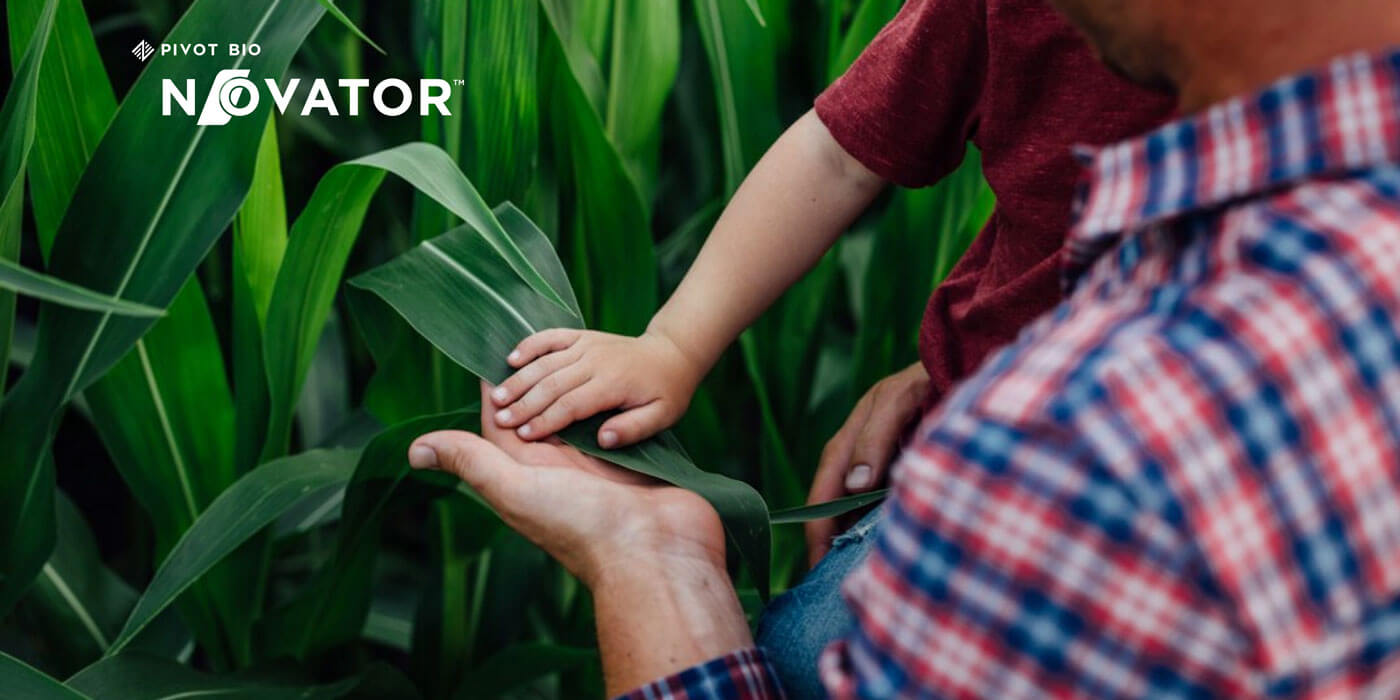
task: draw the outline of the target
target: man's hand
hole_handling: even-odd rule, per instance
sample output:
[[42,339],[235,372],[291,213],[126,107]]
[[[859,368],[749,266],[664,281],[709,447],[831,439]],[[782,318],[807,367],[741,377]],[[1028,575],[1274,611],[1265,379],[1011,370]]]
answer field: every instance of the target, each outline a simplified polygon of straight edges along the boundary
[[628,445],[650,437],[675,423],[683,414],[706,368],[685,353],[676,341],[663,332],[651,330],[636,338],[594,331],[570,329],[550,329],[525,338],[506,359],[516,372],[493,391],[489,401],[482,406],[496,406],[495,423],[504,428],[514,428],[522,439],[537,440],[548,437],[570,424],[607,410],[621,409],[599,427],[597,441],[604,449]]
[[[498,511],[506,523],[557,559],[592,591],[608,692],[612,696],[706,660],[753,645],[744,616],[725,567],[724,533],[717,513],[702,497],[585,455],[555,440],[528,442],[484,416],[481,437],[461,431],[442,431],[420,436],[408,450],[412,467],[441,469],[457,475]],[[490,388],[483,384],[483,406]]]
[[[930,380],[922,364],[915,364],[876,383],[859,401],[844,424],[825,446],[807,503],[813,504],[871,490],[884,484],[902,432],[916,416],[927,392]],[[805,526],[810,565],[814,565],[829,551],[832,539],[838,532],[838,522],[835,518],[808,522]]]

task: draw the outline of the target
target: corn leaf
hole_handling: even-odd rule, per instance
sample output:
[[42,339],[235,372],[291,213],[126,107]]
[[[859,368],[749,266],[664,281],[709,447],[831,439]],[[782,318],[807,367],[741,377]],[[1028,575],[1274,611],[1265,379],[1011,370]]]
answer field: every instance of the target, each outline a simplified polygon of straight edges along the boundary
[[553,78],[550,93],[557,108],[552,121],[557,156],[570,167],[573,175],[576,234],[573,239],[570,269],[575,279],[583,279],[583,317],[598,329],[634,335],[644,330],[656,307],[655,257],[646,203],[607,134],[601,118],[587,100],[581,78],[583,68],[566,49],[562,36],[551,18],[553,29],[545,43],[545,60]]
[[[47,0],[32,32],[23,36],[12,30],[11,44],[27,47],[16,63],[15,80],[0,109],[0,263],[7,263],[0,272],[8,272],[0,280],[27,272],[18,267],[24,194],[24,175],[35,138],[40,68],[48,44],[58,0]],[[0,394],[4,391],[5,379],[3,369],[7,366],[15,312],[15,297],[13,293],[0,291]],[[0,288],[14,288],[0,284]]]
[[605,120],[608,136],[625,162],[635,182],[642,187],[648,201],[655,185],[662,112],[675,80],[680,62],[681,26],[678,0],[655,0],[648,2],[619,2],[615,4],[607,106]]
[[212,567],[309,493],[333,484],[346,482],[352,474],[359,453],[354,449],[311,450],[264,464],[241,478],[219,496],[183,535],[164,560],[119,634],[108,649],[108,657],[117,654],[167,606],[182,592]]
[[9,696],[37,700],[80,700],[89,697],[66,687],[61,683],[8,654],[0,651],[0,684]]
[[[59,225],[77,183],[116,109],[116,100],[80,0],[60,0],[53,22],[54,26],[44,58],[47,69],[38,86],[36,139],[29,168],[32,208],[41,255],[47,261]],[[42,14],[47,0],[8,0],[6,4],[12,58],[17,66],[21,61],[21,55]]]
[[[467,2],[466,32],[464,38],[465,80],[460,161],[469,179],[480,186],[483,198],[490,203],[508,200],[522,201],[535,170],[539,143],[541,101],[538,87],[540,26],[538,3],[528,0],[519,2]],[[440,234],[450,227],[439,227],[432,235]]]
[[531,681],[547,676],[572,670],[597,661],[598,655],[597,650],[544,643],[532,642],[514,645],[493,655],[477,667],[468,672],[462,681],[455,697],[459,700],[485,700],[503,696]]
[[[171,301],[233,215],[249,187],[256,142],[270,106],[218,129],[197,126],[193,118],[161,116],[161,78],[191,78],[208,86],[219,69],[229,67],[192,56],[155,57],[129,92],[126,107],[117,114],[84,173],[56,238],[49,274],[102,293],[161,308]],[[0,458],[0,478],[15,487],[0,495],[0,540],[9,543],[0,560],[0,610],[8,610],[37,573],[52,547],[52,472],[43,459],[62,405],[109,370],[151,326],[151,321],[47,305],[42,308],[35,361],[0,407],[0,442],[8,447]],[[322,13],[320,5],[280,0],[232,4],[197,0],[167,40],[173,42],[199,42],[215,27],[226,40],[261,44],[260,56],[237,58],[235,66],[248,68],[253,79],[281,76],[291,57]],[[223,163],[221,168],[192,167],[191,163]]]
[[[137,600],[137,592],[101,562],[96,541],[83,516],[68,498],[59,491],[56,499],[57,531],[55,551],[19,607],[26,613],[15,617],[27,621],[21,628],[45,649],[44,668],[65,677],[101,657]],[[172,614],[161,615],[134,643],[134,648],[170,658],[185,650],[190,638]]]
[[887,496],[888,488],[844,497],[821,503],[772,511],[770,517],[772,525],[795,524],[836,517],[883,500]]
[[776,101],[776,60],[773,36],[735,3],[718,0],[694,0],[697,23],[713,77],[720,128],[726,197],[735,191],[748,170],[776,138],[780,130]]
[[324,176],[292,229],[291,240],[275,286],[267,324],[265,355],[270,391],[270,418],[262,460],[276,457],[287,449],[293,409],[345,265],[370,201],[387,171],[396,174],[458,217],[471,224],[495,259],[506,262],[506,276],[518,276],[529,288],[565,314],[565,301],[528,261],[521,250],[447,154],[439,148],[425,143],[411,143],[366,156],[335,167]]
[[[217,675],[204,673],[171,661],[139,653],[131,652],[105,659],[85,669],[67,682],[68,686],[97,698],[120,698],[124,700],[173,700],[177,698],[212,697],[248,700],[328,700],[354,693],[364,693],[371,697],[416,697],[411,688],[405,688],[406,680],[387,666],[376,664],[357,676],[326,684],[277,680],[254,673],[224,674]],[[409,695],[391,694],[394,690]]]
[[333,0],[318,0],[333,17],[347,28],[357,37],[383,55],[388,55],[380,46],[371,39],[337,6]]
[[[459,364],[485,380],[498,384],[511,373],[504,359],[514,345],[529,334],[546,328],[583,326],[580,318],[537,294],[514,277],[484,239],[462,228],[421,244],[400,257],[352,280],[352,286],[376,295],[403,316],[419,333]],[[761,581],[765,581],[769,554],[769,532],[766,506],[759,494],[746,484],[698,469],[669,434],[625,449],[604,451],[594,440],[602,416],[569,427],[560,437],[579,449],[624,467],[694,491],[705,497],[717,509],[736,548]]]
[[[864,0],[859,2],[844,35],[832,49],[826,79],[831,82],[841,75],[854,61],[885,24],[893,18],[900,8],[903,0]],[[833,16],[830,20],[834,30],[839,30],[841,17]],[[833,15],[846,3],[832,3]]]
[[472,411],[424,417],[406,422],[383,431],[366,446],[344,491],[345,497],[334,553],[328,565],[322,568],[300,596],[290,604],[270,614],[263,634],[273,655],[287,654],[297,658],[356,638],[362,629],[369,609],[373,568],[378,549],[381,523],[388,503],[409,471],[406,461],[407,448],[415,438],[427,432],[449,429],[470,430],[479,426],[479,415]]
[[124,316],[153,318],[164,315],[163,309],[111,297],[21,266],[11,260],[0,258],[0,289],[6,289],[25,295],[71,308],[103,312]]

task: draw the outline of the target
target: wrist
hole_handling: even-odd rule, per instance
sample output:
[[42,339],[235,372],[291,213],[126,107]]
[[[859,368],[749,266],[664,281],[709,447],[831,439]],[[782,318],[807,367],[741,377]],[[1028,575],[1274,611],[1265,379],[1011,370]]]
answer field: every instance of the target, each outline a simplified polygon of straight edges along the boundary
[[652,338],[662,344],[680,360],[681,368],[684,373],[684,379],[691,388],[698,386],[713,364],[715,357],[706,349],[697,345],[693,338],[669,321],[663,311],[654,317],[644,332],[644,336]]
[[731,580],[722,565],[716,566],[709,559],[653,553],[653,556],[634,556],[614,562],[613,566],[599,570],[588,586],[594,597],[595,614],[608,693],[613,696],[721,656],[755,645]]

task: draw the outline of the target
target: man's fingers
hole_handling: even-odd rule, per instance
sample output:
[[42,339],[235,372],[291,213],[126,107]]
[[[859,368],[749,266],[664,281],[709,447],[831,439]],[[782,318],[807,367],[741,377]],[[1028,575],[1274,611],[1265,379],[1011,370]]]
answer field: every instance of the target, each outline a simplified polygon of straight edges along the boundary
[[[854,440],[848,424],[836,433],[824,447],[807,501],[809,505],[824,502],[846,495],[843,482]],[[830,518],[806,522],[803,526],[808,546],[809,566],[814,566],[829,550],[831,538],[836,534],[836,521]]]
[[893,456],[907,416],[899,407],[884,406],[876,408],[856,439],[849,461],[843,484],[846,492],[854,494],[869,491],[883,483],[888,466]]
[[542,331],[534,334],[521,341],[507,357],[507,362],[513,367],[518,368],[524,366],[540,356],[568,348],[579,338],[582,332],[575,329],[560,328]]
[[653,401],[646,404],[626,411],[610,418],[600,427],[597,437],[600,446],[609,449],[633,444],[661,432],[673,417],[670,413],[668,406],[662,401]]
[[808,548],[808,560],[809,568],[815,567],[820,560],[830,551],[832,539],[837,535],[837,524],[834,518],[815,521],[809,521],[804,527]]
[[563,368],[572,364],[579,358],[576,352],[555,352],[536,359],[514,373],[492,391],[490,398],[492,403],[499,407],[507,407],[547,377]]
[[410,465],[419,469],[436,469],[455,474],[495,507],[512,497],[512,486],[520,473],[518,464],[499,448],[482,437],[463,431],[439,431],[422,435],[411,444],[408,454]]
[[564,367],[545,376],[514,403],[496,412],[495,417],[496,422],[503,427],[516,428],[540,415],[559,401],[564,396],[576,390],[590,379],[587,370],[575,364]]

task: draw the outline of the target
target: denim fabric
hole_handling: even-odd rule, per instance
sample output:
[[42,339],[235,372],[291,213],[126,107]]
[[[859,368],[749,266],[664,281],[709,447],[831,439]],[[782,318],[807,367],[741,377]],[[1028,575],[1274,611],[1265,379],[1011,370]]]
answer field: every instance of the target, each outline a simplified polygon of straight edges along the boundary
[[757,644],[764,650],[788,697],[792,699],[825,698],[826,694],[817,673],[818,658],[825,646],[850,631],[854,620],[841,595],[841,584],[849,573],[863,561],[873,544],[877,526],[882,518],[883,508],[875,508],[846,532],[834,539],[831,550],[804,578],[801,583],[773,599],[759,621]]

